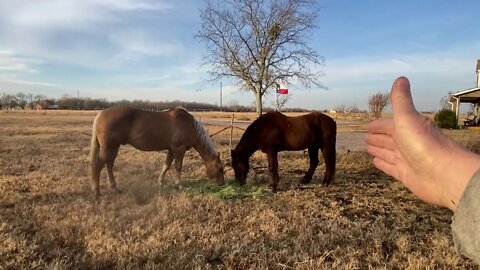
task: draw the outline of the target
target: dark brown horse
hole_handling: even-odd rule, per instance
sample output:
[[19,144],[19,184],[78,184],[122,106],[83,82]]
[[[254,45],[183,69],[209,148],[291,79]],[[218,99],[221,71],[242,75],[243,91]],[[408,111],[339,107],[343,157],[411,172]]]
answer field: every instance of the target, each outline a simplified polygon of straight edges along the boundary
[[190,114],[186,110],[178,108],[162,112],[149,112],[125,106],[119,106],[106,109],[99,113],[95,119],[93,124],[90,157],[91,161],[92,188],[96,196],[100,196],[99,187],[100,172],[106,163],[110,187],[118,191],[113,173],[113,167],[120,145],[129,144],[139,150],[150,151],[169,150],[159,179],[160,185],[164,180],[166,173],[175,158],[176,182],[180,180],[183,158],[186,151],[192,147],[198,151],[205,164],[208,177],[215,178],[219,185],[224,184],[224,175],[223,168],[220,158],[208,133],[198,121]]
[[272,191],[276,191],[278,186],[279,179],[277,154],[281,151],[294,151],[308,149],[310,161],[310,166],[301,183],[309,183],[319,162],[318,153],[319,149],[321,149],[326,167],[326,171],[323,182],[324,185],[329,185],[333,180],[335,176],[336,150],[336,123],[332,118],[319,112],[314,112],[304,115],[296,117],[288,117],[278,112],[269,112],[261,116],[249,125],[240,140],[235,149],[231,151],[232,161],[232,166],[234,170],[236,180],[245,185],[245,183],[249,169],[249,158],[255,151],[260,150],[268,155],[268,167],[271,177],[271,185]]

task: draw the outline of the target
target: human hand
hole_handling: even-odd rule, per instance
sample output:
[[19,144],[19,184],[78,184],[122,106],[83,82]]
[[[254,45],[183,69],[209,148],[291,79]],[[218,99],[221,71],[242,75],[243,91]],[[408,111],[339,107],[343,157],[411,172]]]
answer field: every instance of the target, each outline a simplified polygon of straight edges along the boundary
[[370,124],[365,138],[368,153],[374,157],[373,163],[379,169],[403,183],[409,190],[424,201],[455,210],[466,186],[473,175],[480,166],[480,156],[469,151],[448,137],[429,119],[417,112],[414,106],[410,91],[410,85],[408,79],[404,77],[397,78],[392,87],[391,95],[393,111],[393,119],[382,119],[374,121]]

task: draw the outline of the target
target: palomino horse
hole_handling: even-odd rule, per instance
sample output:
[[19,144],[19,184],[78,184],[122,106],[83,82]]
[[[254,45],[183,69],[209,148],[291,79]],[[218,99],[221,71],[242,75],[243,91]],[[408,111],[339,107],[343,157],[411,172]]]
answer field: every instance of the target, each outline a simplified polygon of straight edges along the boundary
[[150,151],[169,150],[159,179],[160,185],[164,181],[166,173],[175,158],[176,178],[177,184],[180,179],[183,159],[185,152],[192,147],[196,149],[205,163],[207,175],[211,178],[216,178],[217,184],[223,185],[224,181],[223,167],[219,156],[209,135],[200,122],[185,110],[179,108],[161,112],[149,112],[125,106],[118,106],[105,109],[96,116],[93,124],[90,156],[91,162],[92,188],[96,196],[100,196],[99,186],[100,173],[106,163],[107,167],[108,177],[111,188],[118,191],[113,173],[113,167],[120,145],[129,144],[139,150]]
[[332,118],[319,112],[314,112],[304,115],[296,117],[288,117],[278,112],[270,112],[261,116],[249,125],[240,140],[235,149],[231,150],[232,162],[236,180],[245,185],[245,183],[249,169],[249,158],[255,151],[260,150],[268,155],[268,167],[271,177],[271,185],[272,191],[276,191],[279,179],[278,170],[278,162],[277,155],[279,151],[293,151],[302,150],[308,148],[310,163],[309,168],[302,180],[301,183],[309,183],[319,162],[318,153],[319,149],[321,149],[326,167],[326,171],[323,182],[324,185],[329,185],[333,180],[335,176],[336,150],[336,123]]

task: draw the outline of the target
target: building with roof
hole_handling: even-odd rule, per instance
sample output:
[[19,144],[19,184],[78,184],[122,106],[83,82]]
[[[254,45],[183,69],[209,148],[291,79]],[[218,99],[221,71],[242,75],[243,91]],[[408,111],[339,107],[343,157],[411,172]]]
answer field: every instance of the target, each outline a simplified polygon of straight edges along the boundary
[[452,105],[452,109],[456,114],[457,120],[459,117],[459,108],[461,103],[466,103],[473,104],[474,107],[473,114],[470,119],[464,121],[464,125],[480,125],[480,65],[480,59],[478,59],[476,69],[476,87],[460,91],[453,94],[450,98],[450,104]]

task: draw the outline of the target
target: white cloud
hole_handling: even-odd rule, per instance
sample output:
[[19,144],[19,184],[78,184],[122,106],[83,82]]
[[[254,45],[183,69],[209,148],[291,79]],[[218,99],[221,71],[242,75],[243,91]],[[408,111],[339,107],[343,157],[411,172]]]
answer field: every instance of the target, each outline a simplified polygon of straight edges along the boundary
[[57,84],[44,82],[32,81],[25,80],[11,79],[4,79],[0,78],[0,83],[7,84],[15,84],[23,86],[29,86],[36,87],[34,86],[51,87],[61,87],[61,86]]
[[478,50],[480,46],[480,41],[471,41],[466,44],[462,44],[443,50],[432,50],[427,53],[417,53],[413,52],[409,54],[399,55],[378,55],[374,57],[361,57],[341,59],[334,59],[328,62],[325,69],[327,75],[325,79],[331,83],[344,82],[345,80],[352,81],[359,81],[378,80],[384,77],[389,77],[403,75],[410,75],[414,76],[423,75],[426,79],[439,80],[455,79],[461,77],[469,76],[475,72],[476,59],[480,57]]
[[158,12],[169,12],[174,9],[174,5],[166,1],[146,0],[52,0],[32,1],[22,0],[16,1],[0,0],[0,50],[10,50],[21,51],[23,55],[38,58],[48,63],[53,62],[79,65],[88,67],[109,68],[119,67],[130,61],[139,59],[144,56],[164,56],[178,53],[182,48],[181,43],[171,40],[167,42],[146,27],[144,18],[155,18],[147,16],[149,12],[157,12],[157,16],[161,16]]
[[164,66],[158,66],[150,69],[132,70],[123,71],[108,76],[110,83],[114,83],[116,85],[135,85],[141,87],[147,84],[150,88],[155,87],[161,87],[168,86],[172,88],[182,87],[186,86],[190,89],[201,89],[204,84],[208,89],[208,85],[204,82],[207,75],[207,71],[205,67],[200,67],[199,64],[195,63],[195,59],[191,59],[190,61],[180,64]]
[[[0,88],[6,85],[14,91],[18,89],[35,89],[48,96],[57,97],[61,91],[70,91],[67,87],[78,90],[92,97],[104,97],[110,99],[130,99],[141,98],[154,100],[179,99],[191,101],[217,102],[219,84],[206,84],[208,66],[199,67],[201,52],[194,40],[189,40],[189,19],[195,17],[197,11],[190,8],[181,10],[172,5],[194,5],[183,1],[150,0],[0,0]],[[474,80],[474,66],[479,55],[480,43],[469,41],[469,45],[459,46],[448,44],[452,49],[402,55],[383,55],[379,51],[375,57],[327,58],[327,64],[323,69],[327,75],[319,79],[331,90],[326,91],[315,88],[305,90],[293,81],[289,87],[293,97],[286,106],[305,107],[315,109],[333,107],[340,104],[358,104],[361,108],[369,95],[377,91],[388,91],[394,78],[400,75],[408,75],[412,80],[415,96],[421,105],[435,104],[446,91],[466,89]],[[224,80],[224,103],[234,100],[249,106],[255,100],[251,92],[239,92],[237,87]],[[427,47],[419,42],[415,47],[420,51],[427,51]]]
[[0,93],[13,94],[20,92],[36,95],[44,95],[50,98],[56,98],[60,97],[63,93],[68,93],[69,89],[60,85],[53,83],[42,81],[28,80],[24,80],[2,74],[0,76]]
[[125,50],[121,55],[125,58],[134,58],[136,54],[144,55],[163,56],[171,56],[180,52],[183,48],[182,44],[176,40],[166,42],[160,38],[164,37],[157,38],[150,33],[141,29],[130,28],[126,29],[122,29],[110,34],[109,35],[110,40],[117,44]]
[[7,72],[18,72],[35,73],[38,71],[33,66],[40,64],[40,61],[32,59],[16,56],[13,52],[9,51],[4,51],[0,50],[0,72],[4,73]]
[[[89,0],[84,2],[89,4],[93,6],[97,5],[98,6],[103,6],[106,8],[116,9],[131,10],[168,10],[174,8],[174,6],[171,2],[167,1],[155,0]],[[73,0],[71,1],[77,1]]]
[[433,54],[431,55],[416,55],[387,57],[380,59],[369,59],[365,58],[347,59],[343,59],[330,62],[326,69],[327,74],[326,79],[329,83],[339,82],[347,80],[352,81],[359,81],[376,80],[383,77],[389,77],[397,75],[420,74],[432,74],[432,76],[440,76],[443,78],[457,77],[466,73],[471,72],[475,59],[471,57],[461,57],[450,55]]
[[[392,83],[395,78],[402,75],[408,77],[412,84],[412,95],[419,110],[434,110],[438,109],[439,100],[449,91],[460,91],[474,86],[476,61],[479,57],[478,50],[480,42],[469,42],[471,43],[440,51],[431,51],[427,53],[413,53],[406,55],[378,55],[372,58],[362,57],[343,59],[334,59],[328,62],[327,61],[325,83],[333,92],[328,91],[322,94],[322,98],[318,98],[324,105],[330,102],[333,106],[341,104],[356,104],[364,108],[368,96],[378,91],[389,91]],[[305,97],[301,97],[304,104],[314,104]]]
[[172,5],[162,1],[122,0],[85,0],[81,1],[73,0],[53,0],[31,1],[28,0],[16,1],[5,0],[0,2],[2,19],[8,24],[15,27],[32,28],[36,29],[40,28],[57,29],[85,29],[90,26],[94,26],[98,23],[112,21],[120,19],[120,14],[115,14],[115,12],[122,11],[149,10],[156,10],[154,11],[173,9]]

